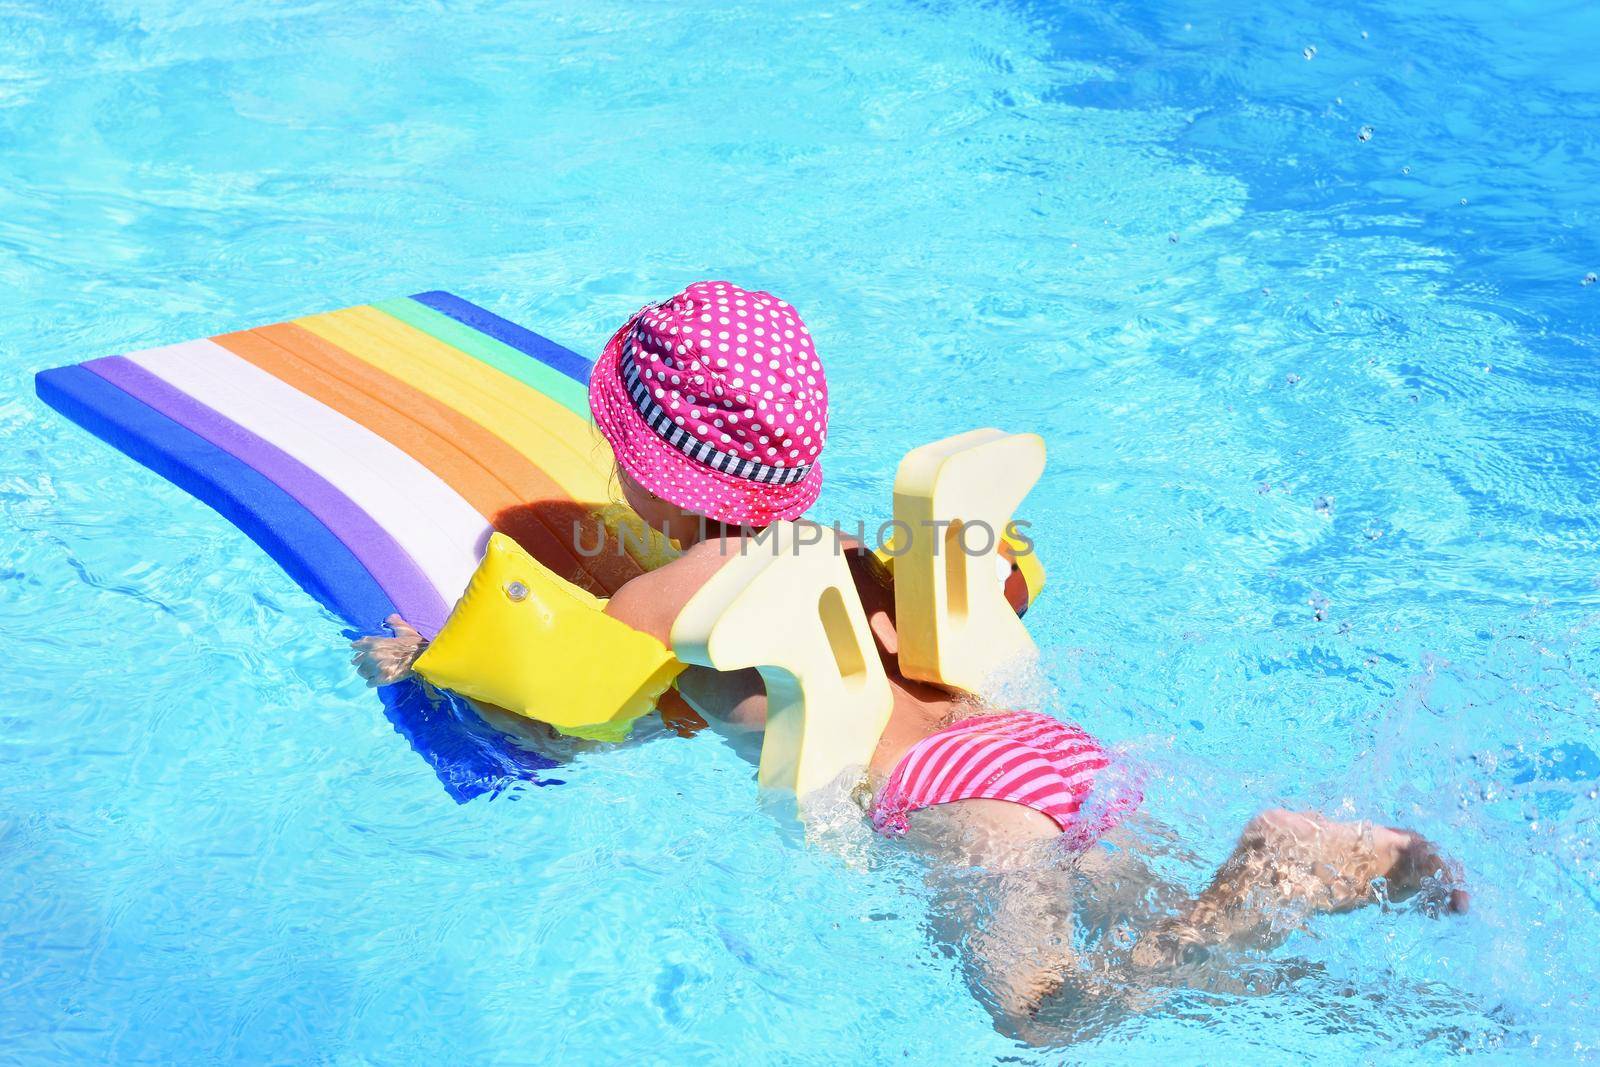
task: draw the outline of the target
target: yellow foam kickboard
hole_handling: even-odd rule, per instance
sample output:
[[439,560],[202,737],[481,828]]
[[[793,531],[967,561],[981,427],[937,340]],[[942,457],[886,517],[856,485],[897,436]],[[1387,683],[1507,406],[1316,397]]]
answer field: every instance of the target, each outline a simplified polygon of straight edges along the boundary
[[900,670],[907,676],[979,694],[997,672],[1036,652],[1031,638],[996,581],[998,547],[1007,525],[1044,470],[1044,440],[1036,434],[1009,434],[997,429],[980,429],[913,449],[901,462],[894,485],[894,519],[909,526],[910,535],[894,566]]
[[810,523],[779,522],[768,528],[755,544],[745,543],[743,555],[728,560],[682,610],[670,634],[677,659],[725,672],[754,667],[760,672],[767,690],[767,721],[757,778],[762,788],[791,791],[802,797],[830,783],[846,768],[867,766],[891,714],[893,696],[835,530]]
[[683,667],[657,639],[603,613],[604,602],[553,574],[506,535],[492,534],[484,558],[445,625],[414,665],[417,673],[436,686],[551,725],[567,735],[606,741],[622,741],[637,718],[649,712]]

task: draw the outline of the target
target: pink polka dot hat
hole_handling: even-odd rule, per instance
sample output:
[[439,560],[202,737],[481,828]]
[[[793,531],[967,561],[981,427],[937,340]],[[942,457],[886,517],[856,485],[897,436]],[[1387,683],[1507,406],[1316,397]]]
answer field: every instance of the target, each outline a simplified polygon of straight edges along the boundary
[[664,302],[643,308],[612,337],[590,374],[589,401],[594,420],[628,475],[663,500],[724,523],[762,526],[776,520],[797,518],[816,500],[823,479],[819,459],[827,430],[827,390],[823,371],[807,329],[793,307],[765,292],[749,291],[727,282],[701,281]]

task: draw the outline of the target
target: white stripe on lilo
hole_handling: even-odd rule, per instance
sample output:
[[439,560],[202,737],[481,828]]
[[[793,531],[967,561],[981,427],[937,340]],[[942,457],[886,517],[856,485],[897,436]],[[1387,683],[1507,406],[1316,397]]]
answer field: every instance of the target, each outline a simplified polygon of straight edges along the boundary
[[749,480],[778,485],[791,485],[802,481],[809,473],[811,464],[803,464],[791,467],[765,464],[720,450],[688,433],[651,397],[649,387],[643,382],[629,346],[630,339],[624,341],[619,362],[622,380],[636,409],[648,427],[662,439],[689,457],[718,471]]

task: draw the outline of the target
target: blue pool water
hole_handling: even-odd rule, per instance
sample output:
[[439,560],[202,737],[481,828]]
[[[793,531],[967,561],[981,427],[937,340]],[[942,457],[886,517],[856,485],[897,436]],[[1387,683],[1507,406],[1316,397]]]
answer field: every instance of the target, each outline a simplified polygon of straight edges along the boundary
[[[1600,1045],[1600,554],[1600,284],[1582,284],[1600,262],[1600,8],[1495,2],[1163,6],[937,2],[232,3],[0,1],[0,651],[10,669],[0,701],[0,1061],[663,1062],[1101,1062],[1428,1058],[1456,1051],[1580,1060]],[[1470,918],[1435,922],[1401,910],[1323,920],[1247,968],[1238,988],[1174,994],[1157,1009],[1078,1028],[1072,1049],[1028,1050],[997,1034],[925,927],[926,886],[914,865],[852,824],[812,847],[782,812],[757,804],[751,766],[717,739],[648,737],[548,772],[485,757],[462,782],[414,747],[348,668],[338,625],[221,518],[44,408],[31,393],[38,368],[442,286],[591,355],[624,314],[703,275],[776,290],[804,310],[828,362],[835,409],[822,517],[884,516],[897,456],[925,439],[988,423],[1045,435],[1052,464],[1027,509],[1052,579],[1030,621],[1056,687],[1048,705],[1137,753],[1153,773],[1148,805],[1195,853],[1174,873],[1198,888],[1254,809],[1280,803],[1422,827],[1463,860],[1476,890]]]

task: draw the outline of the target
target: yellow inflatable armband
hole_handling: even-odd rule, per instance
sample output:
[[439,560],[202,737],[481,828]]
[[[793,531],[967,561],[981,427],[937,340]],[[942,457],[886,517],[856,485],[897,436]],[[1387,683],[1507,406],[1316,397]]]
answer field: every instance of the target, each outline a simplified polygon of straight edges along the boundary
[[658,640],[602,613],[605,602],[554,575],[507,536],[492,534],[484,557],[447,622],[414,665],[417,673],[434,685],[550,725],[570,736],[610,741],[626,738],[634,720],[649,712],[684,667]]

